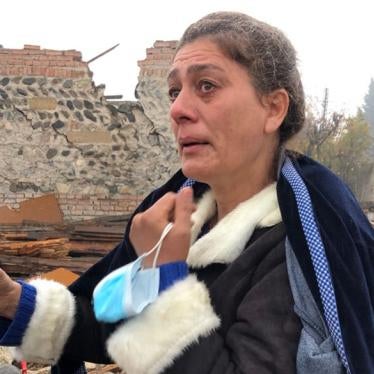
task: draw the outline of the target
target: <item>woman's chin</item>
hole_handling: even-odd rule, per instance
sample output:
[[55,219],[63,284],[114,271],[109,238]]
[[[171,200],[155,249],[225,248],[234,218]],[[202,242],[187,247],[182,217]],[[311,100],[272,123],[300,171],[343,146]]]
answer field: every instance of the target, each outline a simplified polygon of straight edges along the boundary
[[182,166],[182,170],[183,174],[187,177],[203,183],[208,183],[209,179],[209,175],[212,174],[207,169],[206,167],[202,167],[202,165],[192,165],[188,163],[184,163]]

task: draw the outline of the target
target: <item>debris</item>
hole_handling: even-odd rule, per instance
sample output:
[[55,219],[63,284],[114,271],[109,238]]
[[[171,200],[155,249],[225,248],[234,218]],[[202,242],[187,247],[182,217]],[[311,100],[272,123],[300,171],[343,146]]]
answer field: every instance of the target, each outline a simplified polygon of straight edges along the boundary
[[57,224],[63,222],[63,216],[56,198],[54,194],[51,194],[26,200],[20,203],[19,209],[11,209],[7,206],[0,207],[0,224],[21,224],[28,220],[36,221],[42,223]]
[[78,279],[79,275],[68,270],[69,269],[62,268],[58,268],[54,270],[43,274],[41,274],[41,278],[49,280],[53,280],[62,284],[66,286],[68,286],[73,283],[76,279]]
[[129,219],[129,215],[121,216],[107,216],[84,221],[72,222],[68,224],[55,224],[55,225],[26,222],[16,225],[1,225],[0,230],[0,267],[13,277],[30,277],[53,271],[61,268],[79,275],[83,273],[115,247],[122,239],[125,227]]

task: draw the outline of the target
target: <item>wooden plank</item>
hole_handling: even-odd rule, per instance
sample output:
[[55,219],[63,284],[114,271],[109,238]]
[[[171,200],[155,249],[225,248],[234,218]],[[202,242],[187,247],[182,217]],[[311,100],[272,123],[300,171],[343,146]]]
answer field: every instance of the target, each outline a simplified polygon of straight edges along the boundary
[[0,254],[0,267],[10,275],[14,275],[31,276],[47,272],[62,267],[67,269],[77,274],[81,274],[98,261],[99,257],[82,257],[74,258],[68,257],[57,259],[23,256],[12,256]]
[[59,257],[66,256],[70,249],[67,238],[59,238],[61,239],[56,239],[41,241],[12,241],[0,242],[0,253],[18,256],[23,255],[34,256],[39,255],[43,257]]
[[74,232],[94,233],[99,234],[104,234],[102,235],[109,234],[117,234],[119,235],[124,233],[124,228],[118,227],[101,227],[96,225],[88,226],[78,225],[80,226],[75,226]]
[[56,246],[60,246],[64,245],[68,242],[68,238],[61,238],[57,239],[46,240],[36,241],[8,241],[0,242],[0,249],[3,248],[12,248],[16,249],[21,248],[38,248]]
[[92,241],[85,240],[87,241],[81,241],[69,240],[70,250],[73,251],[80,251],[84,252],[86,250],[94,250],[105,251],[107,252],[113,249],[119,242],[120,241],[108,241],[104,242]]
[[81,241],[85,242],[88,241],[92,241],[94,240],[100,242],[116,242],[116,243],[120,242],[123,238],[124,237],[108,237],[102,238],[104,237],[86,236],[73,236],[70,238],[74,241]]
[[91,257],[95,257],[95,256],[99,258],[103,257],[110,252],[109,250],[97,249],[87,249],[85,250],[70,250],[68,254],[69,254],[69,256],[74,258],[78,257],[82,257],[86,256]]

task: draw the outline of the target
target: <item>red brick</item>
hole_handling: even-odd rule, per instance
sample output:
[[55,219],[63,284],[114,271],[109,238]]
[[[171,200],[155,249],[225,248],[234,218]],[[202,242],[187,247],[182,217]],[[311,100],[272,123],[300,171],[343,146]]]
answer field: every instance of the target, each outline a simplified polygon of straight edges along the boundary
[[167,54],[174,54],[176,50],[176,44],[174,47],[164,48],[160,48],[160,53]]
[[147,51],[147,57],[149,57],[155,55],[160,55],[170,54],[174,56],[174,55],[176,48],[170,48],[162,47],[164,48],[158,47],[160,48],[147,48],[146,53]]
[[158,54],[154,54],[147,57],[147,60],[164,60],[171,61],[173,59],[174,55],[175,54],[167,53],[169,54],[156,53]]
[[49,66],[49,62],[45,60],[33,60],[31,61],[33,66],[38,66],[45,67]]
[[66,63],[62,61],[50,60],[49,62],[48,60],[48,65],[51,66],[64,66],[65,64]]
[[18,68],[14,66],[8,66],[7,69],[7,75],[17,75],[18,73]]
[[57,56],[47,56],[51,59],[49,60],[60,61],[73,61],[72,57],[71,56],[59,55]]
[[77,66],[78,68],[82,65],[77,62],[73,61],[66,61],[65,64],[65,66],[76,68]]
[[177,41],[165,41],[157,40],[158,41],[155,41],[154,46],[155,48],[162,47],[160,48],[169,47],[175,47],[177,43]]
[[38,45],[31,45],[25,44],[24,46],[24,50],[25,49],[40,50],[42,48]]
[[45,76],[46,74],[46,69],[45,67],[37,66],[33,66],[32,69],[32,74],[34,75],[38,75]]
[[56,68],[56,72],[57,76],[65,78],[68,78],[69,76],[69,71],[63,68]]
[[146,49],[146,53],[147,57],[149,55],[155,54],[153,53],[158,53],[158,49],[151,47],[152,48],[148,48]]
[[31,75],[32,73],[32,67],[30,66],[24,66],[23,69],[23,75]]
[[71,70],[71,78],[82,78],[86,76],[86,73],[82,71],[77,70],[73,70],[72,72]]
[[82,56],[81,52],[74,50],[68,50],[63,52],[63,54],[66,56],[72,56],[81,58]]
[[8,60],[8,64],[11,65],[22,65],[22,63],[23,61],[18,59],[10,58]]
[[16,53],[22,53],[21,51],[23,50],[15,49],[8,49],[2,48],[1,50],[0,48],[0,52],[3,53],[11,54]]
[[55,69],[50,67],[46,67],[45,70],[44,74],[49,77],[51,77],[55,76]]
[[150,66],[162,63],[165,63],[165,60],[147,60],[149,59],[146,60],[138,61],[138,66],[142,67],[143,66]]
[[46,55],[55,56],[61,56],[63,53],[63,51],[51,50],[48,49],[44,50]]
[[29,55],[43,55],[45,54],[45,50],[24,50],[23,53]]
[[9,53],[9,58],[14,59],[18,59],[23,60],[25,59],[27,55],[20,53],[11,53],[10,55]]

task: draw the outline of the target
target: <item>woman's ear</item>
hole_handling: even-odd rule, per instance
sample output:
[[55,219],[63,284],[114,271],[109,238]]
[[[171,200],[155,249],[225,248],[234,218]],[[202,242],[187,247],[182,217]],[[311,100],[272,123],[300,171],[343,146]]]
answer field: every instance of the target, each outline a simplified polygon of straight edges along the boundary
[[275,132],[278,130],[287,114],[289,105],[289,96],[286,90],[282,88],[274,91],[264,97],[264,103],[268,110],[268,117],[267,122],[264,129],[265,133],[270,134]]

